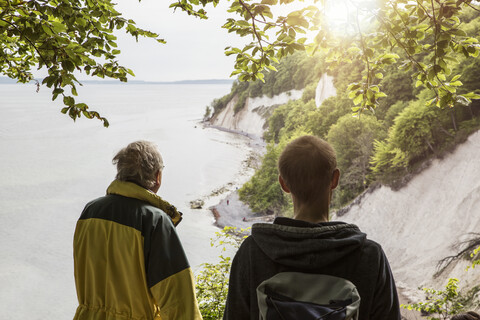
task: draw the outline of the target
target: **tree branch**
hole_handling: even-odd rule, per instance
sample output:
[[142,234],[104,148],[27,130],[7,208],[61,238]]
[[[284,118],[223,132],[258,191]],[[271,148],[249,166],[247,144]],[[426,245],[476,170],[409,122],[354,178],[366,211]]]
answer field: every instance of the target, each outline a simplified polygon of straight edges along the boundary
[[5,22],[12,26],[14,28],[19,32],[19,35],[20,37],[25,39],[34,49],[38,54],[41,59],[46,66],[48,67],[47,61],[44,58],[38,49],[32,41],[27,37],[23,35],[22,34],[22,33],[18,28],[17,26],[7,20],[1,19],[0,20]]
[[245,10],[247,10],[251,17],[253,30],[255,37],[256,37],[262,53],[263,54],[265,53],[261,40],[261,38],[258,33],[256,29],[255,20],[255,16],[248,7],[242,0],[239,0],[239,2]]

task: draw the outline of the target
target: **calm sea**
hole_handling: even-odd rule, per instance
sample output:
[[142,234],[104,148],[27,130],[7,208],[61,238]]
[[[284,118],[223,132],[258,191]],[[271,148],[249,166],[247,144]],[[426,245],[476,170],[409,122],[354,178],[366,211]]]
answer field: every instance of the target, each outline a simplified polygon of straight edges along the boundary
[[[198,123],[210,101],[229,92],[231,85],[101,85],[87,84],[79,89],[80,99],[109,119],[111,125],[106,130],[98,120],[79,119],[76,123],[59,112],[62,106],[60,101],[52,102],[48,88],[43,88],[36,94],[34,85],[0,85],[0,301],[1,319],[69,319],[73,317],[77,303],[73,275],[72,240],[76,221],[83,207],[88,201],[105,194],[106,187],[114,179],[115,169],[110,160],[118,150],[130,142],[141,139],[154,141],[159,147],[165,163],[162,186],[158,194],[177,206],[185,214],[178,230],[193,269],[198,270],[201,263],[214,260],[218,253],[210,248],[209,240],[217,230],[212,224],[213,218],[208,210],[190,210],[189,201],[208,196],[212,191],[232,182],[242,181],[242,161],[247,157],[249,150],[246,138],[213,129],[204,129]],[[219,199],[207,198],[210,204]]]

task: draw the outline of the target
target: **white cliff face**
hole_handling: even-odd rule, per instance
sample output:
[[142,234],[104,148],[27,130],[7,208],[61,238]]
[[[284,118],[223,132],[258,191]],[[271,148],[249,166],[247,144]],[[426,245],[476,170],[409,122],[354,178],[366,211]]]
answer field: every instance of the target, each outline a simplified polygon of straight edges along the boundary
[[[266,120],[264,114],[268,107],[284,104],[291,100],[296,100],[302,97],[303,90],[290,90],[290,91],[282,93],[271,98],[265,96],[253,98],[248,98],[244,108],[234,115],[234,107],[239,98],[236,95],[221,112],[211,119],[211,125],[218,126],[230,130],[259,137],[263,136],[264,127]],[[332,96],[336,96],[336,90],[333,83],[333,77],[326,74],[323,74],[316,87],[315,100],[316,106],[319,107],[324,100]]]
[[239,98],[236,96],[230,101],[224,109],[211,120],[212,125],[218,126],[227,129],[259,137],[263,135],[264,126],[267,119],[264,118],[263,113],[267,107],[284,104],[291,100],[296,100],[301,98],[303,90],[293,90],[282,93],[271,98],[265,96],[254,98],[248,98],[243,109],[236,114],[234,114],[234,107]]
[[318,83],[316,88],[315,99],[316,106],[319,107],[325,99],[330,98],[328,97],[336,96],[336,89],[333,82],[333,77],[328,75],[324,73]]
[[440,160],[434,160],[430,166],[411,180],[408,185],[395,192],[388,187],[383,186],[364,196],[359,203],[350,207],[346,214],[338,218],[343,221],[356,224],[372,239],[380,243],[387,255],[399,287],[414,290],[420,286],[442,288],[446,279],[453,276],[462,279],[462,287],[477,284],[480,279],[480,268],[470,269],[467,273],[465,269],[469,262],[462,259],[450,267],[439,278],[433,278],[438,261],[448,256],[456,255],[459,250],[452,246],[471,237],[471,232],[480,232],[480,130],[470,136],[464,144],[458,146],[453,153]]

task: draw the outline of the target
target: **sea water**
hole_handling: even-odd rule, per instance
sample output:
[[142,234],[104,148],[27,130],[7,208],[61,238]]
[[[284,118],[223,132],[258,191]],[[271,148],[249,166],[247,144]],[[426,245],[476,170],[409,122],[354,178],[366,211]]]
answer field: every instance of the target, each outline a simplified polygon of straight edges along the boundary
[[37,93],[34,85],[9,84],[0,86],[0,299],[1,319],[68,319],[73,317],[77,305],[73,274],[72,240],[76,221],[87,202],[104,194],[107,187],[114,178],[116,172],[111,160],[117,151],[131,142],[140,139],[154,141],[159,147],[165,163],[162,185],[158,194],[184,212],[184,219],[177,228],[193,270],[198,271],[202,262],[213,262],[219,253],[210,247],[209,240],[217,230],[209,209],[191,210],[188,202],[201,198],[216,201],[208,197],[212,191],[220,188],[231,182],[242,181],[242,163],[250,151],[245,137],[208,128],[199,124],[207,106],[212,100],[229,92],[231,85],[87,84],[79,88],[78,102],[84,102],[109,119],[110,127],[105,129],[100,121],[81,118],[74,123],[69,117],[60,113],[62,96],[52,103],[49,89],[44,87]]

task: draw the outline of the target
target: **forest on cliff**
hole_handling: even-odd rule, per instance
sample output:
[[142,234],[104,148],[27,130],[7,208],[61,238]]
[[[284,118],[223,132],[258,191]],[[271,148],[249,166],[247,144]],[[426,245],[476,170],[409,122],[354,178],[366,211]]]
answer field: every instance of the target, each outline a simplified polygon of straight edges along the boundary
[[[303,134],[311,134],[321,137],[333,145],[337,153],[338,166],[343,174],[339,187],[334,194],[333,205],[336,209],[342,208],[364,191],[380,183],[399,188],[413,175],[424,167],[428,160],[451,151],[471,133],[480,128],[480,102],[474,99],[472,103],[458,103],[453,107],[438,107],[427,104],[434,96],[433,92],[412,79],[413,70],[404,70],[395,65],[387,67],[380,85],[387,96],[378,100],[376,108],[352,117],[355,105],[351,95],[352,83],[359,82],[365,71],[365,65],[359,60],[335,66],[325,54],[319,53],[310,57],[302,53],[297,53],[286,58],[274,67],[279,71],[266,74],[264,82],[258,80],[254,82],[235,82],[229,94],[212,102],[211,106],[214,114],[222,110],[233,97],[238,97],[235,107],[236,112],[242,109],[248,97],[271,96],[293,89],[304,89],[302,98],[277,107],[267,119],[268,126],[263,137],[267,143],[267,149],[260,166],[253,177],[239,191],[240,197],[256,212],[273,212],[288,215],[292,214],[292,204],[288,197],[283,194],[278,183],[276,164],[280,152],[289,141]],[[468,58],[459,52],[455,61],[450,62],[452,74],[457,75],[449,85],[462,85],[456,93],[480,92],[480,60]],[[333,76],[337,95],[327,99],[319,106],[315,106],[315,88],[324,71]],[[474,9],[467,10],[462,14],[463,30],[469,35],[477,35],[480,31],[480,18]],[[425,53],[422,58],[426,64],[432,57],[433,53]]]

